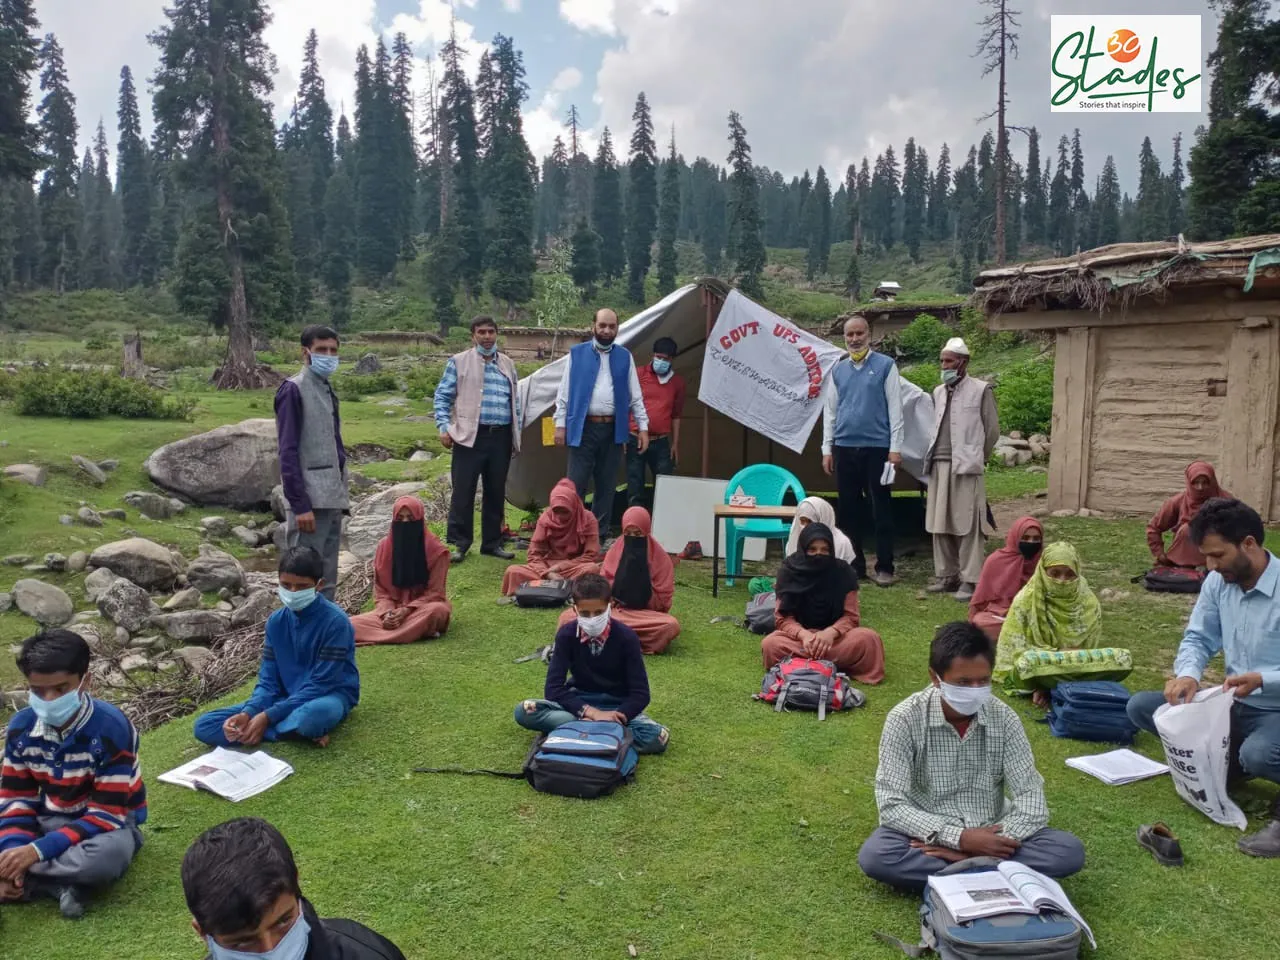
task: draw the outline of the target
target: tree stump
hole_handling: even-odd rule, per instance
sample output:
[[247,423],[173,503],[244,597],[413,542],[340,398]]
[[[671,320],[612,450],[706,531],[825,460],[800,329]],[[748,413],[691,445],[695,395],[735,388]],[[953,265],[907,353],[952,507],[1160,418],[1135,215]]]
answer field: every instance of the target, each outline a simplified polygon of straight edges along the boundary
[[123,348],[122,377],[138,380],[145,379],[147,370],[142,357],[142,338],[140,332],[136,332],[133,336],[125,338]]

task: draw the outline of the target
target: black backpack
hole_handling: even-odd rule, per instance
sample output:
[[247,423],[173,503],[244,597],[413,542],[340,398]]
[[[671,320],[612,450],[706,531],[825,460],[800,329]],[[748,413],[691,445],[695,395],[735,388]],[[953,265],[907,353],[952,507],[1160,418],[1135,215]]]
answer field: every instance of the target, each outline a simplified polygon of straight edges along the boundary
[[1175,567],[1156,567],[1142,575],[1132,578],[1131,583],[1141,583],[1148,591],[1169,593],[1196,594],[1200,592],[1206,573],[1198,569]]
[[562,580],[535,580],[523,584],[517,588],[514,596],[516,605],[525,608],[554,608],[564,606],[571,598],[572,585],[570,581]]

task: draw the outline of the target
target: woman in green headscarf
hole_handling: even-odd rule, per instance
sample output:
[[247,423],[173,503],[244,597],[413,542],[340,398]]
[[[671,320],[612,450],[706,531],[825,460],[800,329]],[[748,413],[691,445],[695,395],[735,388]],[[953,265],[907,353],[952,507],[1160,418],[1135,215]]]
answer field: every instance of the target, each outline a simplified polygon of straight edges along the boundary
[[1031,694],[1036,705],[1048,706],[1047,691],[1061,681],[1075,679],[1120,680],[1132,670],[1129,650],[1103,646],[1100,603],[1081,573],[1081,563],[1076,549],[1066,542],[1047,545],[1030,580],[1015,597],[1000,634],[994,677],[1010,693]]

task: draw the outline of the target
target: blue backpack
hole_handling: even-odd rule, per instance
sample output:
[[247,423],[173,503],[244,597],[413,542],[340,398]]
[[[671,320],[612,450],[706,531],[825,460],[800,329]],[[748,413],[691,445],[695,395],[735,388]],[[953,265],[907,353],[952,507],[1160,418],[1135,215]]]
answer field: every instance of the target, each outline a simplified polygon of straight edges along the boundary
[[1051,707],[1046,719],[1053,736],[1084,741],[1115,743],[1123,745],[1132,744],[1138,731],[1127,715],[1126,707],[1131,695],[1126,687],[1115,681],[1063,681],[1051,691]]
[[548,734],[539,735],[524,763],[524,776],[535,790],[563,796],[591,799],[611,794],[618,787],[633,780],[638,761],[631,730],[615,721],[581,721],[567,722]]

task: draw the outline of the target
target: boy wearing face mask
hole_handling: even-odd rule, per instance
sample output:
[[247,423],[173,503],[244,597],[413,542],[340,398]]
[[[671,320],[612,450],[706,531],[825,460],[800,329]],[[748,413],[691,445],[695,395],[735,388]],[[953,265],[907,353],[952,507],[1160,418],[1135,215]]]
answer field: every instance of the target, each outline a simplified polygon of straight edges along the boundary
[[930,877],[952,862],[979,856],[1013,859],[1054,878],[1066,877],[1082,869],[1084,848],[1073,834],[1046,828],[1049,816],[1040,775],[1020,719],[1010,707],[990,695],[995,651],[984,631],[965,621],[940,626],[930,649],[931,686],[907,698],[888,713],[882,735],[875,789],[880,824],[859,851],[859,866],[871,878],[905,891],[921,893]]
[[355,658],[354,630],[346,612],[319,593],[324,584],[321,558],[306,546],[287,549],[280,559],[278,596],[285,607],[271,614],[266,624],[262,658],[257,684],[249,700],[241,705],[209,711],[198,718],[193,732],[202,743],[218,747],[255,746],[265,740],[305,739],[327,747],[330,734],[359,702],[360,683]]
[[54,630],[25,639],[16,662],[29,685],[29,706],[16,714],[9,724],[0,774],[0,903],[50,896],[58,901],[63,916],[73,920],[83,916],[87,891],[114,882],[125,872],[144,841],[137,827],[147,819],[147,801],[138,758],[139,739],[136,729],[116,706],[88,696],[89,648],[83,637],[66,630]]
[[558,629],[545,682],[544,699],[522,701],[515,709],[515,722],[526,729],[547,733],[572,720],[613,721],[630,727],[638,754],[663,753],[668,745],[669,731],[642,713],[650,701],[650,691],[639,637],[630,627],[610,617],[611,585],[599,574],[586,574],[574,582],[573,601],[577,617]]
[[283,836],[271,825],[258,818],[240,818],[212,828],[196,839],[183,858],[181,871],[183,888],[193,927],[208,949],[208,960],[406,960],[394,943],[357,922],[340,919],[321,920],[301,892],[294,856]]
[[639,445],[639,425],[633,415],[630,420],[630,439],[627,445],[626,466],[628,490],[628,506],[644,506],[646,467],[655,477],[673,474],[678,460],[678,445],[686,388],[684,378],[673,371],[672,364],[677,352],[677,346],[673,338],[663,337],[654,342],[651,363],[640,369],[637,374],[644,407],[649,419],[649,446],[642,451]]
[[339,334],[327,327],[312,324],[301,333],[304,365],[300,372],[280,385],[274,400],[282,487],[288,506],[286,513],[286,538],[289,547],[305,546],[316,550],[324,560],[324,594],[332,601],[336,590],[342,521],[350,506],[345,452],[341,436],[339,401],[329,382],[339,364]]

